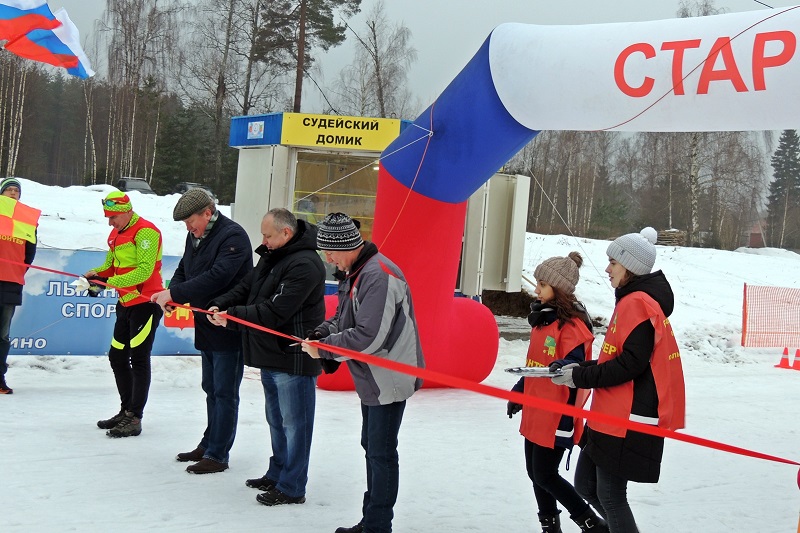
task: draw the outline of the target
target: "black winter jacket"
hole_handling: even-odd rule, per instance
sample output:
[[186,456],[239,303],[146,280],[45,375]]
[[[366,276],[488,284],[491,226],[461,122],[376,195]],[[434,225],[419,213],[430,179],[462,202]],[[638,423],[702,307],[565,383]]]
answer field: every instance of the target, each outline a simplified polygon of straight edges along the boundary
[[[231,290],[249,272],[253,269],[251,245],[248,235],[240,225],[220,213],[208,235],[200,241],[198,247],[194,248],[191,234],[187,232],[187,236],[184,254],[169,284],[170,293],[174,302],[184,304],[189,303],[192,307],[207,309],[212,299]],[[239,332],[216,326],[209,322],[206,313],[196,313],[194,317],[195,327],[195,349],[210,351],[228,351],[241,349],[241,336]]]
[[[261,244],[255,251],[261,257],[254,270],[244,277],[240,283],[230,291],[212,300],[209,305],[227,311],[229,315],[302,339],[308,331],[312,330],[325,320],[325,268],[316,250],[316,227],[298,219],[298,231],[293,238],[282,247],[271,251]],[[292,374],[316,376],[321,373],[321,363],[302,351],[300,346],[289,346],[296,341],[248,327],[229,320],[226,326],[231,329],[242,331],[245,364],[249,366]]]
[[[634,388],[632,412],[639,415],[658,418],[658,396],[650,362],[655,342],[655,331],[650,321],[644,321],[633,329],[623,344],[622,353],[617,357],[602,364],[592,361],[581,363],[581,367],[573,370],[573,380],[578,388],[594,388],[615,386],[633,380]],[[617,437],[596,431],[587,426],[579,444],[597,466],[622,478],[638,482],[655,483],[659,480],[664,438],[629,430],[624,438]],[[650,274],[635,277],[632,281],[615,291],[617,302],[633,292],[642,291],[652,297],[660,306],[665,315],[669,317],[674,308],[674,297],[670,284],[660,270]]]

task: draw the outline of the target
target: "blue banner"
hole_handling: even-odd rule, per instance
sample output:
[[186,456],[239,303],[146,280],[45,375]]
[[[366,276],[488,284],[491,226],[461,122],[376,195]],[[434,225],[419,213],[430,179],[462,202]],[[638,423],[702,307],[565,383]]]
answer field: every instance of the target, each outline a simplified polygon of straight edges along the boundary
[[[115,311],[118,297],[116,291],[110,289],[93,298],[69,285],[78,278],[59,275],[31,268],[26,274],[22,305],[17,308],[11,324],[10,338],[12,355],[106,355],[109,349],[116,315]],[[152,355],[196,354],[200,353],[194,347],[194,330],[191,312],[181,310],[163,319],[156,332]],[[33,265],[80,275],[103,264],[106,255],[106,251],[95,251],[48,249],[38,249]],[[162,260],[162,275],[166,284],[172,276],[180,260],[179,256],[164,256]]]

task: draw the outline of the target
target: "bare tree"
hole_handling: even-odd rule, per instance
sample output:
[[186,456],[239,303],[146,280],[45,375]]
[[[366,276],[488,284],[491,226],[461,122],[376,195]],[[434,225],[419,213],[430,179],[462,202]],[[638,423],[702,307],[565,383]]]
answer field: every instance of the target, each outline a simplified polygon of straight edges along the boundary
[[407,88],[407,71],[417,57],[416,50],[410,45],[411,31],[401,23],[391,24],[386,17],[384,2],[378,1],[369,14],[361,34],[350,28],[358,43],[352,64],[341,71],[335,90],[338,97],[340,112],[347,114],[386,117],[406,117],[410,111],[417,111],[409,108],[410,93]]
[[3,59],[0,74],[0,97],[2,101],[0,116],[0,163],[4,154],[6,163],[5,170],[5,175],[10,176],[15,175],[24,123],[24,116],[26,97],[26,86],[29,72],[38,67],[26,63],[26,61],[6,54]]
[[[157,137],[152,131],[146,131],[138,124],[139,120],[145,121],[152,128],[157,128],[160,121],[160,107],[157,101],[168,90],[169,74],[173,69],[178,32],[178,15],[182,8],[178,0],[108,0],[100,29],[106,34],[108,65],[108,81],[113,87],[111,104],[108,111],[108,144],[106,160],[106,182],[114,175],[135,175],[141,170],[148,181],[152,181],[152,165],[148,164],[152,159],[157,148]],[[154,104],[140,110],[141,97],[146,94]]]
[[279,95],[286,92],[286,77],[290,56],[284,47],[273,47],[272,42],[264,38],[258,39],[259,32],[264,32],[262,14],[272,2],[268,0],[205,0],[194,9],[185,14],[184,23],[192,29],[185,37],[180,54],[178,83],[182,97],[193,106],[207,114],[213,125],[213,166],[212,180],[218,187],[222,171],[222,154],[226,146],[227,125],[231,116],[237,113],[248,114],[252,108],[271,112]]

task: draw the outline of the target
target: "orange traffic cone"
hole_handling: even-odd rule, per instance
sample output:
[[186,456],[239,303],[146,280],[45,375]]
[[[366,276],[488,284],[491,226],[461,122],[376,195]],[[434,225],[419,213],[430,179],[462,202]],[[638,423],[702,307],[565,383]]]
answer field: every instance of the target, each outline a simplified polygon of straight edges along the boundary
[[800,349],[796,350],[792,366],[792,369],[800,371]]
[[792,368],[789,364],[788,351],[788,347],[785,347],[780,361],[779,364],[775,365],[776,368],[784,368],[788,369]]

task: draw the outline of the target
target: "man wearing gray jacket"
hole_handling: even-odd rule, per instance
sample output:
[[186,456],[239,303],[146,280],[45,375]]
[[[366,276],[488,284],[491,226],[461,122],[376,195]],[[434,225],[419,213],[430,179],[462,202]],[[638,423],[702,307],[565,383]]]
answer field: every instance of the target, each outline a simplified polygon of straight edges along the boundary
[[[344,348],[423,368],[424,363],[410,290],[402,272],[370,242],[364,242],[353,220],[344,213],[330,213],[318,226],[317,247],[324,252],[328,262],[334,264],[341,273],[338,289],[338,306],[335,316],[316,327],[308,339],[321,341],[313,344],[304,341],[302,349],[315,358],[342,359],[338,354],[325,350],[325,345]],[[406,401],[421,385],[421,379],[349,359],[347,363],[361,402],[362,420],[361,444],[366,453],[367,489],[364,495],[361,522],[350,528],[337,528],[336,533],[391,533],[394,504],[397,498],[399,475],[397,444],[398,436]]]

